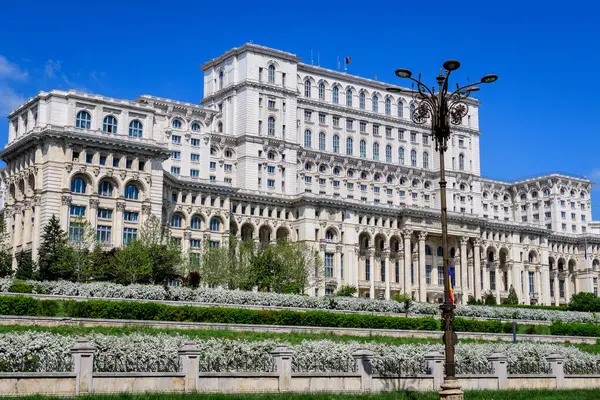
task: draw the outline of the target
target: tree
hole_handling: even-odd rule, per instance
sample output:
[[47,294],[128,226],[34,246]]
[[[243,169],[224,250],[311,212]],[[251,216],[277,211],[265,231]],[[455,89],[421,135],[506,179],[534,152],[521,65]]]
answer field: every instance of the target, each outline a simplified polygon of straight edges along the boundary
[[400,293],[393,296],[392,299],[404,305],[404,309],[406,317],[408,317],[411,308],[413,304],[413,300],[411,295],[409,294],[404,293]]
[[20,251],[16,256],[17,264],[17,268],[15,278],[23,280],[34,279],[36,278],[36,272],[37,266],[35,262],[33,261],[31,252]]
[[54,214],[44,229],[39,250],[39,278],[42,280],[53,280],[62,279],[71,280],[74,275],[74,268],[71,262],[67,236],[60,226],[59,220]]
[[146,247],[140,242],[136,240],[130,242],[125,246],[117,251],[115,255],[116,277],[117,281],[124,284],[141,283],[150,283],[152,279],[152,258]]
[[503,300],[503,304],[510,305],[517,305],[519,304],[519,300],[516,291],[513,286],[514,285],[511,285],[509,290],[509,294],[507,298]]
[[71,223],[76,224],[77,230],[76,234],[69,238],[69,249],[65,253],[65,258],[70,261],[73,269],[73,279],[76,281],[87,281],[91,278],[92,272],[92,264],[91,251],[97,246],[97,235],[94,227],[88,221],[81,217],[72,217]]
[[569,303],[568,307],[570,311],[575,311],[596,312],[600,311],[600,298],[593,293],[589,292],[580,292],[571,296],[571,299]]
[[8,277],[12,276],[13,272],[12,267],[12,258],[11,249],[9,245],[8,235],[6,234],[5,229],[4,221],[0,219],[0,278]]
[[181,272],[179,268],[182,262],[180,247],[173,243],[169,225],[163,224],[156,216],[152,215],[141,226],[138,240],[140,245],[144,247],[149,254],[151,262],[151,278],[153,283],[166,285],[170,279],[181,276]]
[[497,305],[497,303],[495,295],[490,291],[484,294],[484,299],[483,303],[486,305],[490,305],[492,306]]
[[354,296],[357,292],[357,288],[355,286],[349,285],[344,285],[336,292],[336,296],[346,297],[350,297]]
[[116,255],[118,251],[117,247],[106,251],[99,243],[96,243],[93,248],[89,256],[89,266],[86,275],[88,280],[99,281],[117,281],[117,268]]

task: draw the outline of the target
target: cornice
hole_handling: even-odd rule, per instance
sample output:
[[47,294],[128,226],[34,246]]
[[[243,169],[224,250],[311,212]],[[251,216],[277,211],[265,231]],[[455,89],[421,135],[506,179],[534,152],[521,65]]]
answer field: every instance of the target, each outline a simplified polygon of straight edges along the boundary
[[295,97],[299,96],[298,91],[263,81],[258,81],[246,79],[242,81],[226,86],[210,95],[206,96],[199,101],[203,104],[235,94],[235,92],[243,88],[248,87],[254,88],[264,92],[268,92],[280,95],[285,95]]
[[250,52],[285,60],[294,63],[298,63],[301,59],[294,54],[274,49],[267,47],[249,43],[247,43],[239,47],[233,48],[227,51],[220,56],[212,59],[200,66],[200,69],[204,71],[220,64],[231,57],[240,55],[245,52]]
[[207,190],[219,193],[220,194],[232,195],[241,189],[227,185],[202,179],[189,179],[178,177],[168,172],[163,170],[163,179],[164,185],[175,187],[180,189],[197,190]]

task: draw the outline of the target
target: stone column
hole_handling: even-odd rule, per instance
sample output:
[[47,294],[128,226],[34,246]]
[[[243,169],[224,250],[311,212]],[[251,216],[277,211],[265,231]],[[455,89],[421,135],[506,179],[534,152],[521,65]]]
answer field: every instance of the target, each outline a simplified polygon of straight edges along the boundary
[[570,298],[570,291],[571,279],[572,275],[570,272],[566,272],[566,277],[564,285],[564,294],[565,302],[568,303]]
[[73,359],[73,371],[76,375],[76,387],[75,389],[76,395],[84,394],[93,392],[93,366],[95,349],[87,340],[80,340],[71,348],[71,352]]
[[404,230],[404,293],[410,296],[412,291],[411,276],[412,253],[411,250],[411,242],[412,230]]
[[508,389],[507,362],[507,358],[504,354],[500,353],[493,353],[487,357],[492,366],[494,374],[498,380],[498,385],[497,389]]
[[69,194],[63,194],[61,198],[62,205],[61,208],[61,215],[57,216],[60,220],[61,227],[65,232],[69,231],[68,227],[69,223],[70,208],[72,200],[72,196]]
[[42,228],[41,223],[41,195],[36,195],[33,200],[34,212],[34,217],[32,247],[32,259],[36,261],[38,260],[38,254],[40,242],[40,237]]
[[373,352],[369,350],[365,349],[357,349],[352,355],[355,360],[357,371],[361,376],[361,392],[372,392],[372,364]]
[[341,286],[343,283],[342,265],[343,253],[343,246],[341,245],[337,245],[336,248],[336,252],[337,276],[337,280],[338,286]]
[[151,216],[151,209],[152,211],[151,203],[146,203],[148,204],[142,204],[142,206],[140,218],[140,226],[142,226],[142,225],[146,220],[148,218]]
[[26,199],[23,203],[24,211],[25,209],[24,222],[23,245],[27,244],[27,243],[31,242],[32,228],[31,222],[32,216],[32,204],[30,200]]
[[375,297],[375,272],[374,253],[373,249],[369,249],[367,252],[366,256],[369,261],[370,268],[369,270],[370,274],[369,275],[370,288],[369,297],[372,299],[376,298]]
[[542,299],[539,304],[547,305],[551,305],[550,292],[550,283],[549,264],[542,264],[541,279],[540,283],[542,295],[541,293]]
[[462,304],[466,304],[468,299],[468,295],[467,272],[467,245],[469,238],[467,237],[462,237],[460,240],[460,253],[461,275],[461,280],[462,300]]
[[114,224],[113,240],[114,246],[119,247],[123,246],[123,213],[125,209],[126,203],[123,201],[117,201],[116,206],[116,218]]
[[190,241],[192,234],[192,233],[187,227],[184,231],[183,236],[181,248],[183,253],[186,254],[188,253],[190,246]]
[[194,341],[185,341],[182,346],[178,350],[178,355],[181,363],[182,371],[185,375],[185,391],[186,393],[199,391],[200,387],[199,372],[199,359],[201,355],[201,350]]
[[548,362],[549,362],[552,374],[555,378],[556,382],[556,388],[559,389],[564,387],[564,356],[557,354],[551,354],[545,357]]
[[495,260],[494,264],[495,272],[495,280],[496,294],[496,298],[497,304],[501,304],[501,291],[502,281],[501,276],[503,271],[502,270],[499,266],[499,262]]
[[480,238],[475,238],[473,244],[474,271],[473,287],[473,291],[475,299],[480,300],[481,298],[481,257],[480,246],[481,242]]
[[279,392],[289,392],[291,388],[291,384],[292,376],[291,378],[292,368],[292,360],[295,353],[285,345],[281,345],[276,347],[271,353],[274,359],[277,371],[279,375]]
[[555,272],[553,283],[554,289],[553,288],[554,294],[554,304],[555,306],[559,306],[560,302],[559,301],[560,297],[559,296],[559,276],[558,272]]
[[385,299],[389,300],[390,298],[391,285],[390,266],[390,251],[386,249],[383,253],[383,259],[385,263],[385,269],[384,267],[385,275]]
[[88,218],[91,227],[95,230],[97,229],[97,218],[98,212],[99,202],[98,198],[92,197],[91,197],[89,201],[89,209],[90,207]]
[[420,232],[419,235],[419,244],[418,242],[419,250],[418,248],[419,254],[418,258],[419,264],[418,282],[419,288],[419,301],[423,302],[427,302],[427,288],[425,276],[425,266],[426,262],[425,257],[425,241],[427,236],[427,232]]
[[427,364],[428,373],[433,376],[433,391],[439,391],[442,381],[443,383],[444,367],[444,354],[436,351],[432,351],[425,354],[424,358]]
[[481,269],[483,273],[483,279],[482,284],[483,282],[483,288],[482,293],[492,290],[490,288],[490,280],[489,265],[487,261],[484,261],[484,262]]
[[534,275],[534,286],[536,290],[536,292],[538,296],[538,305],[543,304],[542,287],[542,281],[541,283],[542,276],[542,272],[540,271],[540,267],[538,267],[535,272]]
[[530,300],[529,279],[529,275],[528,266],[526,266],[525,268],[524,266],[523,277],[523,281],[524,295],[524,299],[523,299],[525,304],[528,305],[530,304]]

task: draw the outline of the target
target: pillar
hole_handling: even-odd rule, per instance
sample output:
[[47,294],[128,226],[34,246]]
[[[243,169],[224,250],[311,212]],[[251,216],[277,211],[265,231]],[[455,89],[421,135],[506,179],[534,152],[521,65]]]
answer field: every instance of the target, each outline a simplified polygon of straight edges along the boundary
[[496,296],[496,300],[497,304],[501,304],[501,292],[502,280],[501,278],[503,270],[499,267],[499,262],[495,260],[494,265],[495,271],[495,278]]
[[[70,212],[70,208],[72,200],[71,195],[67,194],[63,194],[61,198],[62,205],[61,208],[61,216],[58,216],[60,219],[61,228],[66,232],[70,231],[68,230],[68,223]],[[41,226],[37,228],[41,230]]]
[[23,223],[24,221],[23,245],[32,241],[32,227],[31,223],[32,215],[32,204],[30,200],[24,200],[23,205],[25,212],[24,219]]
[[508,389],[507,359],[506,355],[499,353],[493,353],[488,357],[488,361],[492,364],[493,373],[498,380],[498,385],[497,389]]
[[475,238],[473,244],[474,268],[474,276],[473,283],[474,281],[473,290],[474,296],[476,300],[481,300],[481,257],[480,246],[481,242],[480,238]]
[[14,221],[13,241],[12,245],[13,247],[13,251],[19,246],[21,245],[22,241],[22,211],[21,204],[16,204],[13,208]]
[[372,392],[372,373],[373,375],[372,366],[373,352],[369,350],[365,349],[359,349],[352,354],[356,364],[357,371],[361,376],[361,392]]
[[71,352],[73,360],[73,371],[76,375],[76,387],[75,389],[76,395],[84,394],[93,392],[93,368],[95,348],[87,340],[78,340],[76,344],[71,348]]
[[542,277],[542,272],[541,272],[539,267],[535,270],[534,277],[534,285],[538,298],[538,305],[543,304],[542,289],[542,281],[541,283]]
[[90,198],[89,203],[89,209],[88,220],[90,224],[90,225],[95,231],[97,228],[97,218],[98,214],[99,200],[96,198]]
[[418,263],[419,267],[418,274],[418,285],[419,301],[423,302],[427,302],[427,288],[425,276],[425,266],[426,262],[425,257],[425,241],[427,236],[427,232],[420,232],[418,238],[419,236],[418,249]]
[[523,273],[523,277],[524,301],[525,304],[528,305],[530,304],[530,300],[531,296],[530,297],[529,282],[529,274],[528,267],[525,267]]
[[284,345],[280,345],[275,348],[271,353],[274,359],[275,364],[277,372],[279,375],[279,392],[289,392],[291,388],[292,359],[294,355],[294,351]]
[[40,236],[42,228],[41,223],[41,195],[36,195],[33,202],[34,210],[33,236],[32,241],[32,259],[36,261],[38,260],[38,253],[40,242]]
[[385,275],[385,299],[389,300],[390,298],[391,285],[390,266],[390,254],[389,250],[385,250],[383,253],[383,257],[385,264],[385,269],[384,267]]
[[462,303],[462,304],[466,304],[468,299],[468,295],[467,272],[467,249],[468,237],[462,237],[460,240],[460,254],[461,276]]
[[373,249],[369,249],[367,252],[366,256],[369,260],[370,269],[369,280],[370,286],[369,293],[369,297],[372,299],[376,298],[375,297],[375,274],[376,270],[374,260],[374,253]]
[[425,354],[424,358],[427,364],[427,369],[429,374],[433,376],[433,391],[439,391],[443,381],[444,369],[444,355],[440,352],[436,351],[432,351]]
[[566,277],[564,285],[564,294],[565,302],[568,303],[570,298],[570,289],[572,273],[568,272],[566,273]]
[[559,306],[560,302],[559,304],[559,276],[558,272],[555,272],[553,283],[554,289],[553,288],[554,294],[554,304],[555,306]]
[[199,360],[202,352],[195,342],[191,341],[185,341],[182,346],[178,350],[178,354],[182,367],[182,371],[185,375],[185,391],[186,393],[199,391],[200,387],[199,376]]
[[116,218],[114,224],[114,228],[113,241],[115,247],[121,247],[123,244],[123,211],[124,213],[126,202],[118,201],[116,205]]
[[540,284],[542,293],[541,294],[541,299],[540,304],[547,305],[551,305],[550,292],[550,283],[549,264],[543,264],[541,274],[541,280]]
[[557,390],[564,387],[564,356],[557,354],[551,354],[545,357],[550,364],[551,374],[555,377],[556,385]]
[[411,278],[411,267],[412,259],[411,246],[411,242],[412,230],[405,230],[404,233],[404,293],[409,296],[411,296],[412,289]]

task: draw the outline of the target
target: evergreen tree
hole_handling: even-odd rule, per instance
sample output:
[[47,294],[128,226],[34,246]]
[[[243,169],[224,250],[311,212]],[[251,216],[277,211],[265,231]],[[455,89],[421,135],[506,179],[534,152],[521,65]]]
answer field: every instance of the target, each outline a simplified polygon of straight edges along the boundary
[[36,274],[36,265],[32,258],[31,252],[26,252],[22,251],[16,254],[17,264],[17,268],[15,278],[23,280],[34,279]]
[[8,238],[5,232],[4,227],[4,221],[0,219],[0,278],[8,277],[12,276],[13,272],[12,267],[12,258],[11,249],[8,243]]
[[515,289],[514,289],[513,285],[511,285],[509,290],[509,294],[504,303],[504,304],[511,305],[517,305],[519,304],[519,300]]
[[60,226],[59,220],[54,214],[44,229],[39,250],[39,278],[42,280],[72,279],[74,272],[67,235]]

